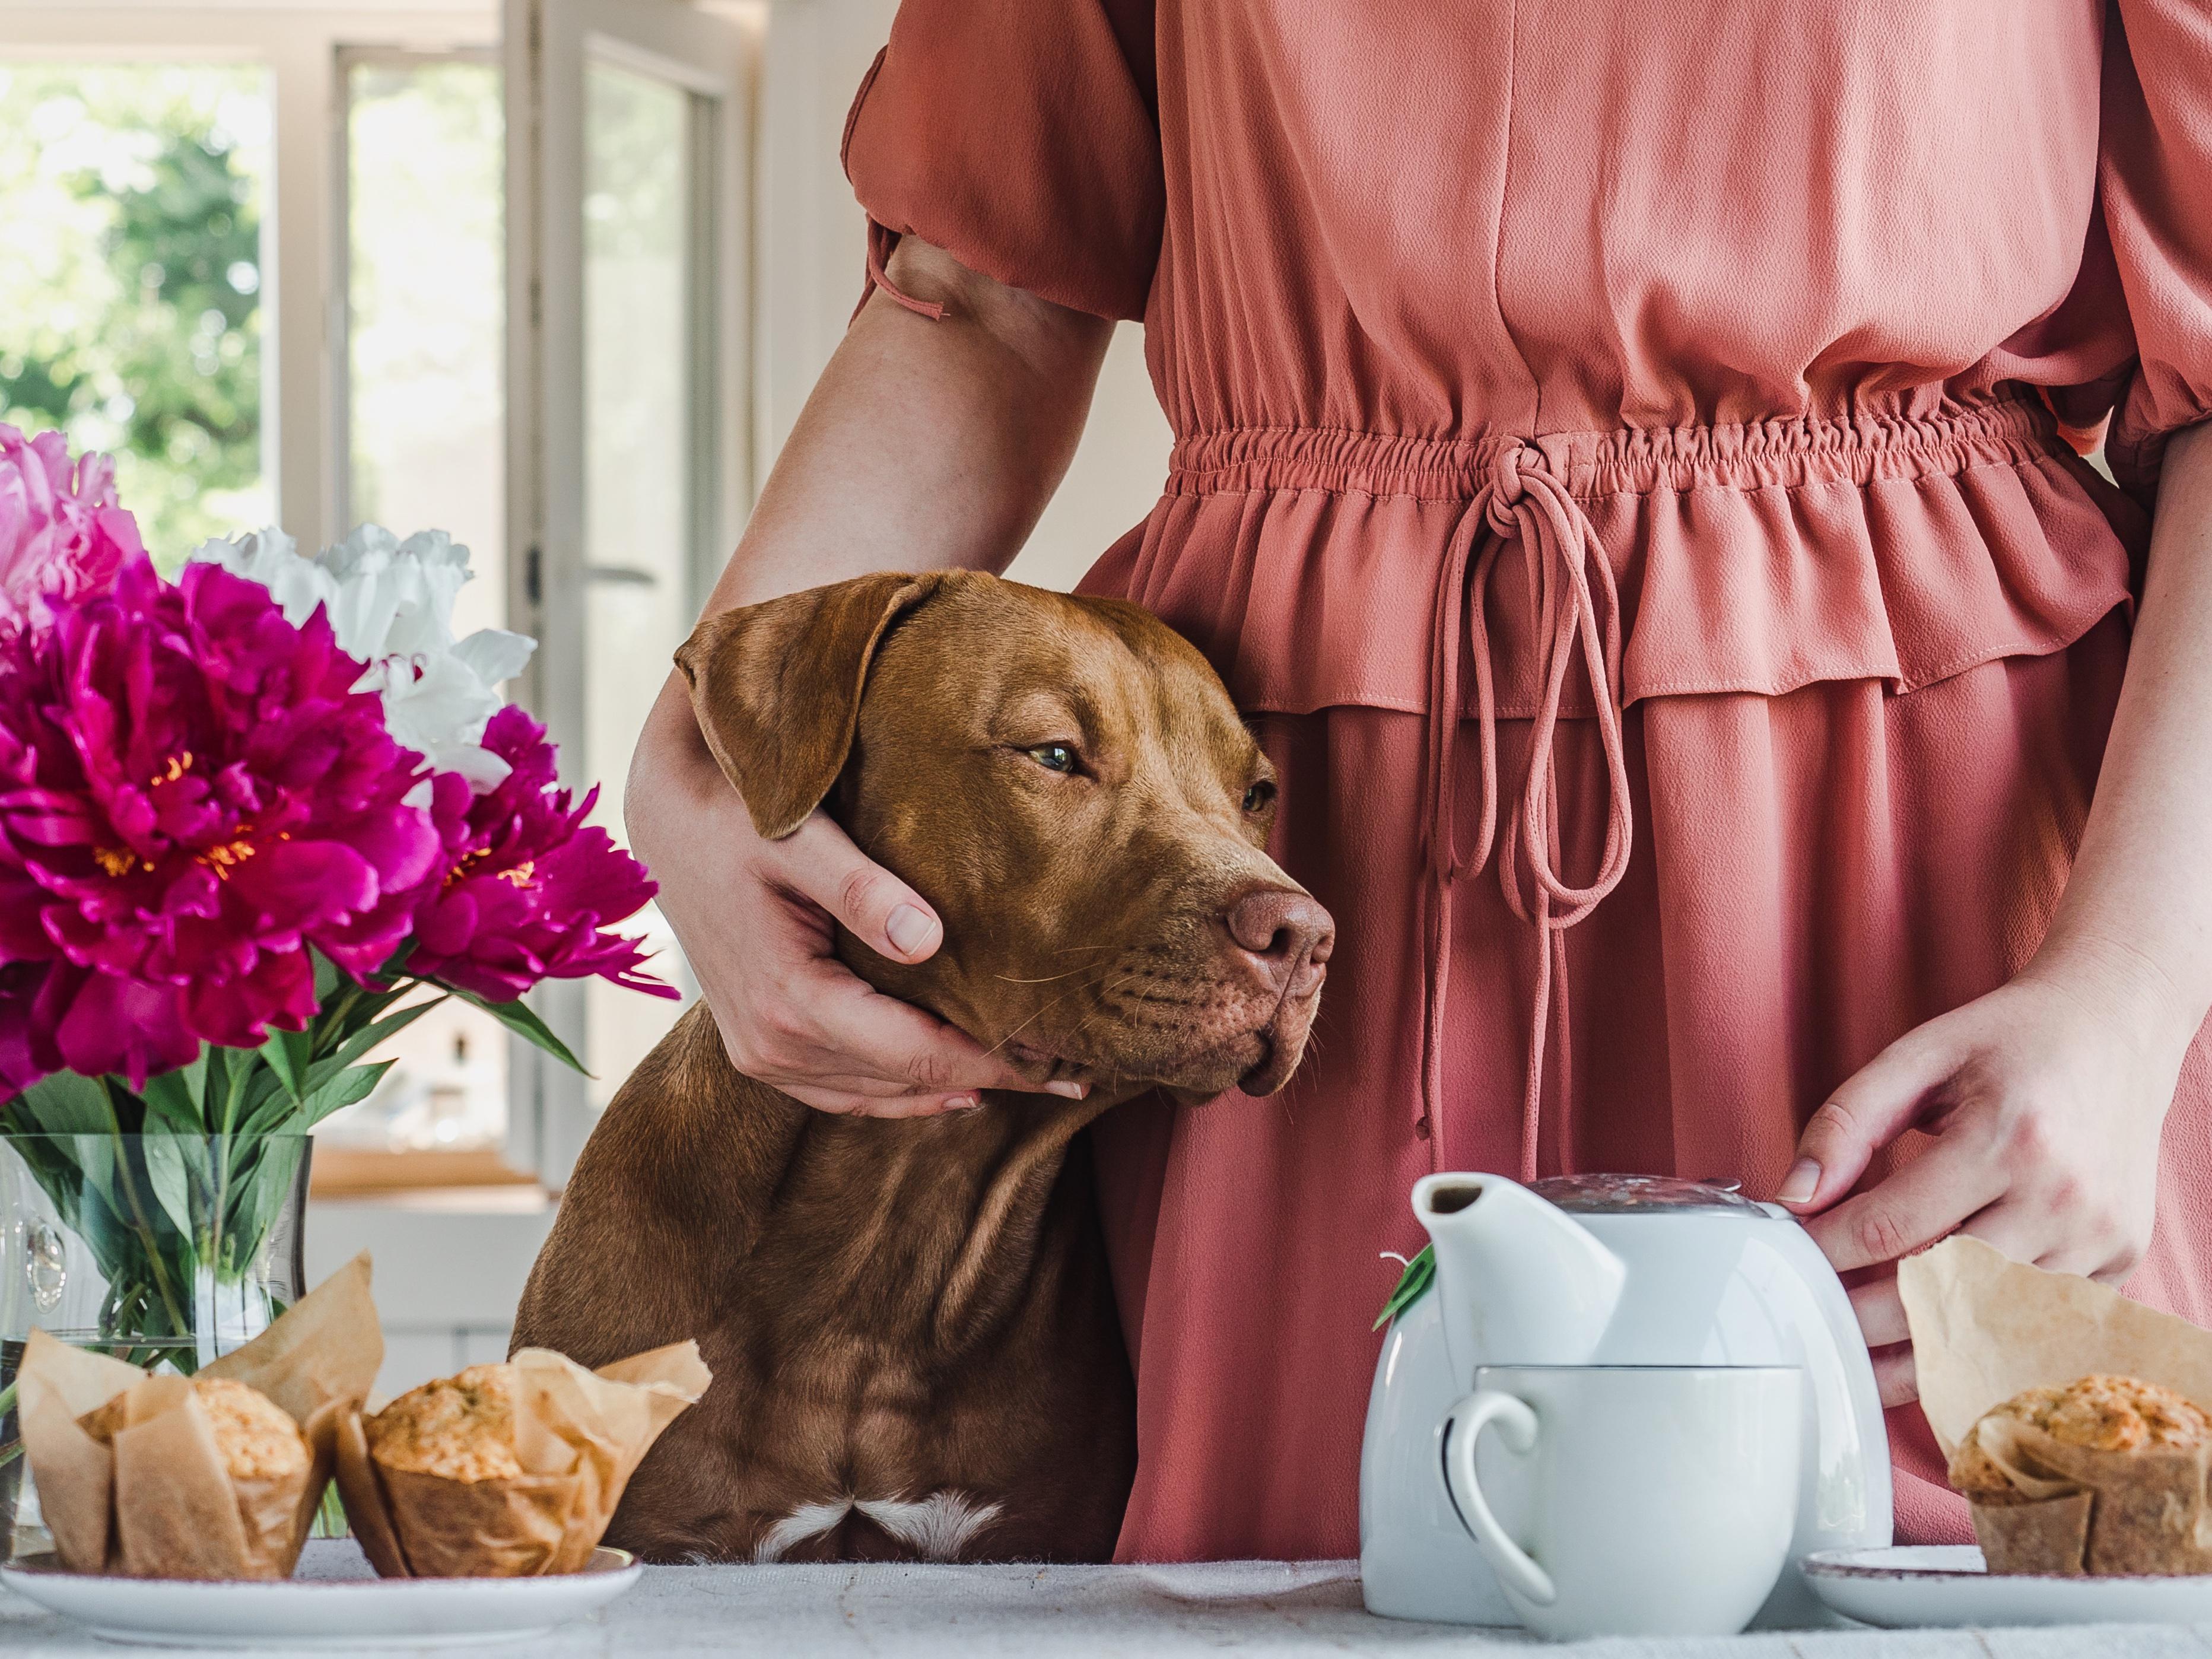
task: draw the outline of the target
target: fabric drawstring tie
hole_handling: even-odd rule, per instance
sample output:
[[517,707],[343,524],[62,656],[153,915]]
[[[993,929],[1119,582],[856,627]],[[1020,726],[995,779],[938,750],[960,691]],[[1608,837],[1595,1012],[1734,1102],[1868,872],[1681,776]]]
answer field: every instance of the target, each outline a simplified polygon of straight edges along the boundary
[[[1559,1036],[1561,1098],[1569,1098],[1571,1078],[1564,931],[1587,917],[1620,881],[1629,860],[1633,830],[1622,731],[1620,612],[1613,576],[1588,518],[1534,447],[1516,442],[1499,453],[1455,526],[1440,574],[1434,611],[1425,770],[1428,799],[1425,832],[1429,985],[1423,1056],[1424,1127],[1433,1135],[1442,1105],[1443,1037],[1450,971],[1453,892],[1462,870],[1480,870],[1496,847],[1500,887],[1513,913],[1536,928],[1539,947],[1522,1117],[1520,1178],[1535,1178],[1547,1038],[1555,1011]],[[1527,778],[1500,836],[1496,690],[1484,600],[1493,572],[1508,542],[1520,544],[1539,638],[1543,690],[1530,731]],[[1570,886],[1561,877],[1555,750],[1563,690],[1577,648],[1591,689],[1607,777],[1606,830],[1600,867],[1587,886]],[[1468,641],[1475,678],[1481,779],[1480,819],[1474,847],[1462,850],[1455,830],[1457,734],[1462,712],[1459,655],[1462,637]],[[1474,549],[1485,528],[1492,532],[1477,559]]]

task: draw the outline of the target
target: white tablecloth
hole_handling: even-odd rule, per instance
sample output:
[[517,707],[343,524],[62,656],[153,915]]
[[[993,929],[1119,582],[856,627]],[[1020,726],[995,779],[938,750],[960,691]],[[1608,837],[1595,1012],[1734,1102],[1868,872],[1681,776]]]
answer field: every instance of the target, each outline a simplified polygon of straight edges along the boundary
[[[1347,1655],[1476,1656],[1528,1650],[1525,1634],[1378,1620],[1363,1611],[1354,1565],[1241,1563],[1179,1567],[787,1567],[648,1568],[639,1585],[593,1620],[505,1651],[564,1659],[568,1656],[757,1655],[787,1659],[819,1656],[884,1656],[903,1659],[1044,1659],[1059,1655],[1155,1659],[1246,1653],[1337,1659]],[[1818,1632],[1698,1640],[1606,1641],[1550,1650],[1602,1659],[2099,1659],[2103,1656],[2212,1659],[2212,1627],[2111,1626],[1980,1632]],[[111,1647],[0,1591],[0,1651],[39,1659],[165,1650]]]

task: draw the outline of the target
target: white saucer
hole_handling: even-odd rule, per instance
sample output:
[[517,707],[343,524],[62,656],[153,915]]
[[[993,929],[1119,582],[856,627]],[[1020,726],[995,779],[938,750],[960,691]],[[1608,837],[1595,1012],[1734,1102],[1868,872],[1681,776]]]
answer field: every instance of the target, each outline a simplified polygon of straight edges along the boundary
[[307,1543],[295,1578],[285,1582],[142,1580],[67,1573],[41,1557],[0,1567],[0,1585],[89,1628],[96,1635],[118,1642],[219,1648],[461,1645],[535,1636],[605,1605],[635,1583],[643,1571],[626,1552],[601,1547],[580,1571],[570,1575],[514,1578],[380,1580],[351,1540],[317,1540]]
[[2212,1577],[2125,1577],[1998,1576],[1987,1573],[1981,1551],[1973,1546],[1921,1546],[1821,1552],[1807,1557],[1802,1570],[1814,1593],[1830,1609],[1861,1622],[1885,1627],[1981,1627],[2108,1623],[2201,1623],[2212,1621]]

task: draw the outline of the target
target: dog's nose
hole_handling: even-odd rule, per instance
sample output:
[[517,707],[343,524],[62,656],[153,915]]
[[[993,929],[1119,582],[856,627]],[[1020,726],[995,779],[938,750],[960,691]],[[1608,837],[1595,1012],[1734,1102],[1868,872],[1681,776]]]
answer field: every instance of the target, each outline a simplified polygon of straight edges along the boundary
[[1262,887],[1248,891],[1231,904],[1224,919],[1236,952],[1253,963],[1268,985],[1297,997],[1308,994],[1319,981],[1334,943],[1334,920],[1319,902],[1305,893],[1278,887]]

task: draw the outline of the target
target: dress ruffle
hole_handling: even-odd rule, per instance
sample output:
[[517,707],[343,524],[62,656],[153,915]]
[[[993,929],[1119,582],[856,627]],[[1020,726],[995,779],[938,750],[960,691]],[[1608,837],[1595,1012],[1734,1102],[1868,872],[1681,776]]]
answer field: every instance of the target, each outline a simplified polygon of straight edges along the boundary
[[[1167,490],[1147,521],[1105,556],[1085,586],[1130,594],[1202,646],[1248,711],[1301,714],[1343,706],[1426,712],[1431,630],[1406,610],[1426,602],[1453,531],[1500,452],[1533,452],[1578,501],[1616,575],[1624,621],[1623,701],[1725,691],[1777,696],[1816,682],[1873,679],[1908,692],[1993,659],[2062,650],[2131,598],[2148,531],[2142,511],[2076,458],[2039,398],[1999,394],[1918,417],[1869,416],[1663,430],[1429,439],[1348,431],[1255,427],[1199,434],[1177,444]],[[1528,718],[1540,694],[1534,592],[1510,552],[1485,599],[1503,718]],[[1579,680],[1568,691],[1567,714],[1590,713]]]

